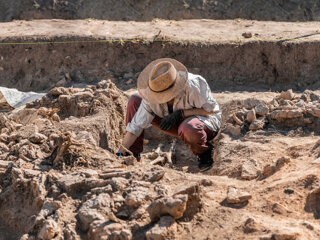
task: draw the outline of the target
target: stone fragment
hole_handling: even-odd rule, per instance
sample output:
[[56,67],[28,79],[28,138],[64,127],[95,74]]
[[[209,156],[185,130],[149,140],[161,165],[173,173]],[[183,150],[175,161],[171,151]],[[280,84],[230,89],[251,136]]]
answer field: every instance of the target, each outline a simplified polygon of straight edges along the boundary
[[171,215],[174,219],[178,219],[182,217],[186,209],[187,202],[188,200],[188,196],[186,195],[178,195],[173,198],[170,197],[159,199],[153,202],[148,206],[147,210],[149,214],[152,221],[157,221],[161,216],[166,215]]
[[294,240],[298,239],[299,235],[299,233],[295,232],[287,231],[289,232],[278,233],[272,234],[271,239],[274,240]]
[[239,190],[233,187],[228,189],[227,195],[226,202],[230,204],[235,204],[248,202],[248,200],[252,198],[251,194],[250,194],[247,192]]
[[245,223],[243,229],[244,233],[251,233],[255,232],[260,231],[263,229],[262,225],[259,223],[253,218],[248,218]]
[[200,187],[199,183],[193,183],[191,184],[186,186],[184,185],[180,186],[176,188],[173,194],[173,196],[179,195],[186,194],[189,196],[194,195],[192,194],[199,193],[200,191]]
[[294,94],[292,90],[293,89],[290,89],[286,91],[282,91],[280,95],[281,98],[285,100],[292,100],[294,98]]
[[91,223],[96,220],[100,220],[105,221],[105,217],[106,217],[110,214],[111,210],[110,209],[112,201],[109,194],[105,193],[103,193],[91,199],[90,199],[83,203],[79,210],[78,215],[82,231],[87,231],[89,228]]
[[234,137],[237,137],[241,135],[241,127],[239,125],[233,126],[232,124],[228,123],[227,125],[226,123],[225,132],[227,133]]
[[273,212],[281,215],[289,213],[291,213],[291,211],[289,211],[286,207],[281,204],[277,203],[275,203],[274,205],[273,203],[272,210]]
[[308,108],[307,111],[308,113],[317,118],[320,118],[320,109],[318,108]]
[[269,109],[267,105],[263,104],[257,104],[259,105],[255,106],[255,108],[254,108],[257,115],[264,116],[265,116],[269,113]]
[[303,110],[301,109],[294,109],[290,110],[276,110],[269,114],[270,118],[275,120],[280,121],[283,119],[289,119],[303,117]]
[[242,36],[245,38],[252,38],[252,33],[250,32],[244,32],[243,34],[242,32]]
[[153,168],[146,172],[147,173],[143,176],[143,180],[153,182],[161,180],[165,174],[165,171],[163,169],[157,168]]
[[174,239],[174,238],[177,228],[175,220],[170,216],[165,216],[161,217],[159,222],[154,225],[151,229],[146,232],[146,239],[149,240],[157,240]]
[[310,230],[314,230],[314,226],[309,222],[305,220],[304,219],[301,223],[302,225],[306,227],[306,228]]
[[89,209],[81,208],[78,213],[78,215],[80,223],[80,227],[82,231],[86,232],[89,228],[91,223],[96,220],[104,220],[104,216],[95,209]]
[[38,234],[38,238],[42,240],[50,240],[54,238],[60,231],[60,229],[58,225],[54,220],[50,219],[46,221],[41,229]]
[[256,120],[256,113],[254,109],[250,109],[252,110],[248,111],[246,119],[249,123],[254,122],[252,121]]
[[263,129],[265,125],[265,121],[263,117],[262,119],[257,119],[253,120],[249,127],[250,130],[252,131],[261,130]]
[[251,180],[257,178],[259,174],[260,170],[257,165],[257,161],[255,159],[251,159],[247,161],[242,165],[241,176],[241,178],[245,180]]
[[135,182],[136,186],[133,187],[129,189],[128,193],[125,199],[125,203],[128,207],[132,207],[135,208],[141,206],[146,200],[151,199],[151,194],[150,189],[144,186],[138,185],[139,183]]
[[97,220],[93,222],[92,222],[89,229],[87,237],[87,239],[94,240],[118,239],[121,240],[131,240],[132,238],[132,233],[128,230],[124,229],[124,227],[119,223],[115,223],[111,221]]

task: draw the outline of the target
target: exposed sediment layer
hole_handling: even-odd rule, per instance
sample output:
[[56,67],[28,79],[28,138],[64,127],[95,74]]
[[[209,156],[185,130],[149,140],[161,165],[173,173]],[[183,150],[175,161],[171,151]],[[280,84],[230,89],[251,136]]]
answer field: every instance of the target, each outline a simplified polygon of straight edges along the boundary
[[201,18],[218,19],[229,19],[240,18],[261,20],[284,21],[306,21],[319,20],[320,5],[319,1],[309,0],[271,1],[257,0],[253,1],[237,0],[217,0],[213,1],[201,0],[164,0],[160,1],[154,0],[102,0],[37,0],[37,1],[23,0],[17,1],[5,0],[0,1],[0,21],[10,21],[13,19],[46,19],[50,18],[79,19],[91,18],[113,20],[124,20],[149,21],[155,18],[170,19],[197,19]]
[[[188,67],[190,72],[199,73],[208,79],[213,90],[230,90],[271,89],[276,90],[292,88],[296,90],[302,90],[306,88],[319,88],[320,63],[320,35],[317,22],[309,23],[277,23],[244,21],[223,21],[201,20],[175,22],[169,21],[158,21],[146,23],[129,22],[85,21],[41,20],[41,21],[1,23],[0,38],[0,86],[13,87],[23,90],[45,90],[55,86],[64,76],[76,82],[90,83],[131,72],[135,73],[141,71],[146,64],[155,59],[162,57],[172,57],[182,62]],[[241,35],[246,32],[251,33],[252,37],[247,39]]]

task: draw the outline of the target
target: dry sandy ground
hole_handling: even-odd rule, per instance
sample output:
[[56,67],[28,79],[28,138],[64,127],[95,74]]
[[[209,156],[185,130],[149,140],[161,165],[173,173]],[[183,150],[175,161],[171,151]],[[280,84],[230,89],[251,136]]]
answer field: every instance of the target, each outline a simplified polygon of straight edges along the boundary
[[[144,39],[149,40],[158,39],[184,41],[193,41],[210,42],[265,40],[269,41],[290,40],[301,41],[320,40],[320,22],[273,22],[245,20],[240,19],[236,20],[206,20],[208,19],[174,21],[157,19],[151,22],[104,21],[91,19],[85,20],[58,20],[52,19],[50,20],[16,21],[5,23],[0,23],[0,40],[4,40],[8,38],[18,38],[51,39],[55,37],[77,37],[90,38],[92,37],[104,39]],[[253,38],[245,38],[241,35],[246,32],[250,32]]]
[[[320,154],[319,131],[311,127],[319,127],[319,111],[320,97],[319,92],[308,92],[283,96],[273,92],[230,92],[214,94],[223,109],[225,125],[216,147],[215,163],[213,169],[205,173],[199,173],[194,157],[182,143],[178,142],[175,161],[171,169],[168,164],[153,166],[147,156],[160,142],[165,143],[162,151],[167,151],[172,139],[149,130],[142,163],[138,163],[129,158],[124,161],[114,155],[123,133],[123,121],[126,98],[112,83],[104,82],[99,85],[80,89],[54,88],[43,100],[28,105],[26,109],[15,110],[12,114],[1,115],[1,133],[0,202],[2,226],[3,236],[15,239],[25,234],[22,239],[111,239],[281,239],[319,239],[320,235],[320,197],[319,180],[320,168],[319,160]],[[232,132],[230,126],[238,127],[229,114],[247,112],[261,104],[268,107],[268,115],[257,120],[271,120],[263,129],[251,130],[244,128],[244,132]]]

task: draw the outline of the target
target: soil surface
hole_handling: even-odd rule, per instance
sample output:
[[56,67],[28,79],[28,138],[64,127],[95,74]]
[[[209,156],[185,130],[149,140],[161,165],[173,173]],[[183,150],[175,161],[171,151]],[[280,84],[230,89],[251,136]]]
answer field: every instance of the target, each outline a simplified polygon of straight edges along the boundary
[[300,91],[319,88],[320,36],[318,22],[295,23],[277,22],[265,22],[238,20],[222,21],[202,20],[167,21],[159,20],[147,23],[129,22],[114,22],[91,20],[77,20],[73,21],[55,20],[40,20],[36,21],[17,21],[0,24],[0,85],[8,87],[13,87],[23,91],[46,91],[55,86],[81,86],[98,82],[104,79],[113,79],[118,86],[125,90],[134,86],[139,73],[150,61],[162,57],[169,57],[174,58],[184,63],[192,73],[199,73],[207,79],[213,91],[221,91],[225,90],[234,91],[245,90],[253,91],[282,90],[291,88]]
[[[320,160],[319,130],[320,126],[320,91],[309,91],[299,94],[289,91],[280,93],[266,92],[229,92],[214,94],[223,111],[223,125],[221,135],[215,140],[214,167],[209,171],[200,174],[196,158],[180,140],[173,144],[174,139],[151,129],[147,130],[142,162],[138,162],[131,156],[118,158],[115,154],[124,133],[125,106],[128,98],[134,91],[121,92],[111,81],[104,81],[84,88],[54,88],[43,98],[24,107],[0,115],[1,132],[0,139],[0,220],[6,227],[0,228],[0,236],[12,236],[14,232],[21,239],[219,239],[319,239],[320,235],[320,200]],[[173,165],[166,161],[171,146],[175,146]],[[153,165],[155,150],[162,142],[157,163]]]
[[320,21],[320,5],[319,1],[309,0],[292,0],[282,1],[274,0],[270,1],[258,0],[251,1],[239,0],[166,0],[159,1],[155,0],[53,0],[36,0],[32,1],[28,0],[13,1],[9,0],[2,0],[0,3],[0,21],[10,21],[16,19],[48,19],[52,18],[73,19],[81,19],[90,18],[110,20],[121,20],[150,21],[155,18],[170,19],[178,20],[183,19],[232,19],[239,18],[259,20],[284,21]]

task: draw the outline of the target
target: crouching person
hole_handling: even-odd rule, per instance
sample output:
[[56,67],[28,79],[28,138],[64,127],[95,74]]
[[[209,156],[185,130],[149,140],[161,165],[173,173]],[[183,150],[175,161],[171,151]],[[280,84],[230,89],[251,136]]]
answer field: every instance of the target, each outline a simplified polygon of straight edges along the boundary
[[[212,154],[213,148],[209,141],[213,139],[217,134],[221,125],[221,112],[218,104],[211,94],[211,91],[205,79],[198,75],[188,73],[187,68],[181,63],[173,59],[167,58],[162,58],[152,62],[140,73],[137,84],[139,94],[132,95],[128,102],[126,120],[126,133],[124,137],[122,145],[129,150],[139,159],[143,149],[144,129],[151,124],[166,134],[180,138],[191,149],[194,154],[198,156],[198,165],[200,170],[203,171],[210,169],[213,164]],[[122,146],[119,150],[118,155],[126,154]]]

